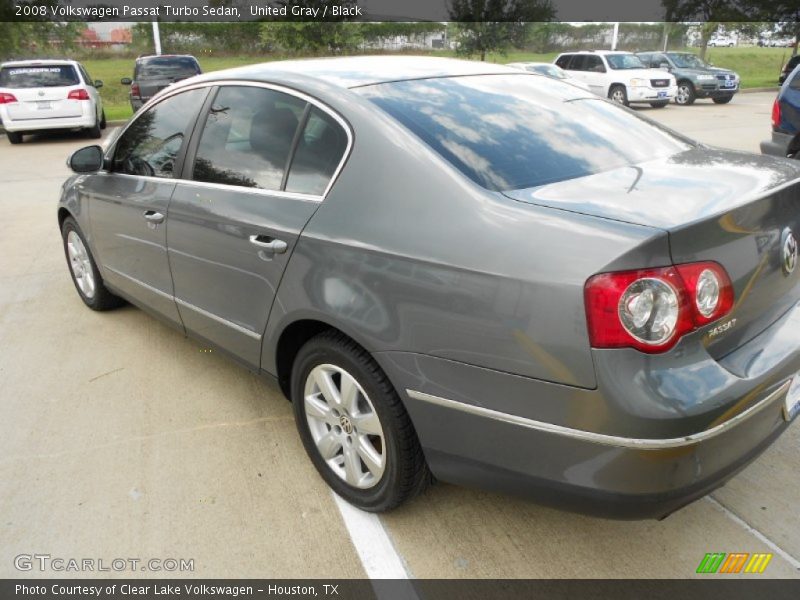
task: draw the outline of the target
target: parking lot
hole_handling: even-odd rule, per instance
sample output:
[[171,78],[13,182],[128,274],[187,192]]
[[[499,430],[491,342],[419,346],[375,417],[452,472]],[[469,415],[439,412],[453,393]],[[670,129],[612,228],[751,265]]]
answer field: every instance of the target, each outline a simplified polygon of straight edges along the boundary
[[[82,304],[69,278],[56,221],[55,203],[68,170],[64,162],[69,152],[91,142],[75,135],[34,136],[18,147],[0,137],[0,203],[6,216],[0,241],[0,387],[3,411],[0,424],[0,577],[82,575],[78,573],[18,572],[13,558],[23,553],[68,558],[194,559],[193,572],[136,571],[135,576],[342,578],[371,576],[431,578],[648,577],[690,578],[707,552],[770,552],[775,555],[762,577],[800,577],[800,525],[798,521],[800,426],[796,424],[760,458],[721,489],[660,522],[616,522],[561,512],[519,499],[441,484],[389,515],[367,515],[337,501],[315,471],[296,434],[291,408],[276,387],[131,306],[107,313],[93,313]],[[768,136],[773,93],[739,94],[729,106],[701,101],[690,107],[644,108],[640,112],[706,143],[756,152],[760,141]]]

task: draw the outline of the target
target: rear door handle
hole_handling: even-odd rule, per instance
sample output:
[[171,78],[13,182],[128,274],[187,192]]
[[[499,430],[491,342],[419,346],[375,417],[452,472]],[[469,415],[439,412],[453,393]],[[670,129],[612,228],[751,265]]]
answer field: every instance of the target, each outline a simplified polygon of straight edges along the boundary
[[285,253],[288,248],[288,245],[285,241],[277,239],[264,235],[251,235],[249,238],[250,242],[260,248],[271,251],[276,254],[280,254]]
[[148,210],[143,213],[146,220],[152,223],[158,224],[163,223],[165,217],[162,213],[152,210]]

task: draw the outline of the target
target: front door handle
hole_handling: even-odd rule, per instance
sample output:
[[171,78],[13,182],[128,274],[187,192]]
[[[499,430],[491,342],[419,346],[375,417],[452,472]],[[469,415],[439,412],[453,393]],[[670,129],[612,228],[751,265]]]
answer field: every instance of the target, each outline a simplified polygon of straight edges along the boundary
[[264,235],[251,235],[249,238],[250,242],[260,248],[271,251],[276,254],[280,254],[285,253],[288,248],[288,245],[285,241],[277,239]]
[[163,223],[164,219],[165,219],[165,215],[159,212],[151,210],[148,210],[143,213],[145,219],[149,222],[157,224]]

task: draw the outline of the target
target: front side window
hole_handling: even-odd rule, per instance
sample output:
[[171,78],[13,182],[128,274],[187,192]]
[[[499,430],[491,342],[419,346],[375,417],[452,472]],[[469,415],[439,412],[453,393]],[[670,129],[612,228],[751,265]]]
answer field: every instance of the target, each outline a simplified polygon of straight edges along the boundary
[[292,160],[286,185],[286,191],[314,195],[322,195],[335,172],[347,148],[347,134],[339,123],[332,117],[316,107],[312,107]]
[[122,174],[170,178],[175,176],[175,162],[184,140],[189,125],[195,119],[208,90],[204,88],[187,91],[168,98],[160,102],[135,119],[122,135],[117,143],[113,161],[113,171]]
[[355,89],[403,125],[471,180],[490,190],[507,191],[538,186],[673,155],[690,147],[685,141],[650,123],[601,99],[590,98],[569,84],[521,75],[466,76],[379,84]]
[[584,70],[594,72],[605,72],[605,68],[603,64],[602,59],[598,56],[586,56]]
[[605,56],[610,68],[616,70],[622,70],[646,68],[643,62],[636,56],[632,54],[610,54]]
[[193,171],[193,179],[198,181],[272,190],[282,190],[283,178],[299,124],[307,107],[304,100],[274,90],[247,86],[228,86],[220,89],[211,106],[197,151]]
[[78,85],[80,81],[75,68],[71,65],[37,65],[33,66],[10,66],[0,69],[0,88],[20,89],[46,87],[66,87]]
[[571,68],[569,64],[571,58],[574,56],[569,54],[567,55],[563,55],[559,57],[556,61],[556,65],[563,69],[569,69]]

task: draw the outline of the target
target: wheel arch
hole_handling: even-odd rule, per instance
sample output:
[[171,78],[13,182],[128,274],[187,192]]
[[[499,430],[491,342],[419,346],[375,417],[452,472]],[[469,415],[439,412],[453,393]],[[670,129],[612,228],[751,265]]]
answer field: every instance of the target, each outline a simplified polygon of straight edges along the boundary
[[800,132],[793,137],[793,138],[787,147],[787,156],[791,156],[793,157],[796,153],[800,152]]
[[286,398],[291,400],[291,375],[296,356],[302,347],[315,336],[327,331],[333,331],[345,336],[367,352],[371,354],[367,347],[351,334],[328,322],[318,318],[311,317],[297,319],[285,325],[278,336],[274,348],[274,358],[276,375],[280,389]]
[[69,217],[74,217],[68,209],[61,205],[58,210],[58,218],[59,232],[63,228],[63,224],[65,220]]

